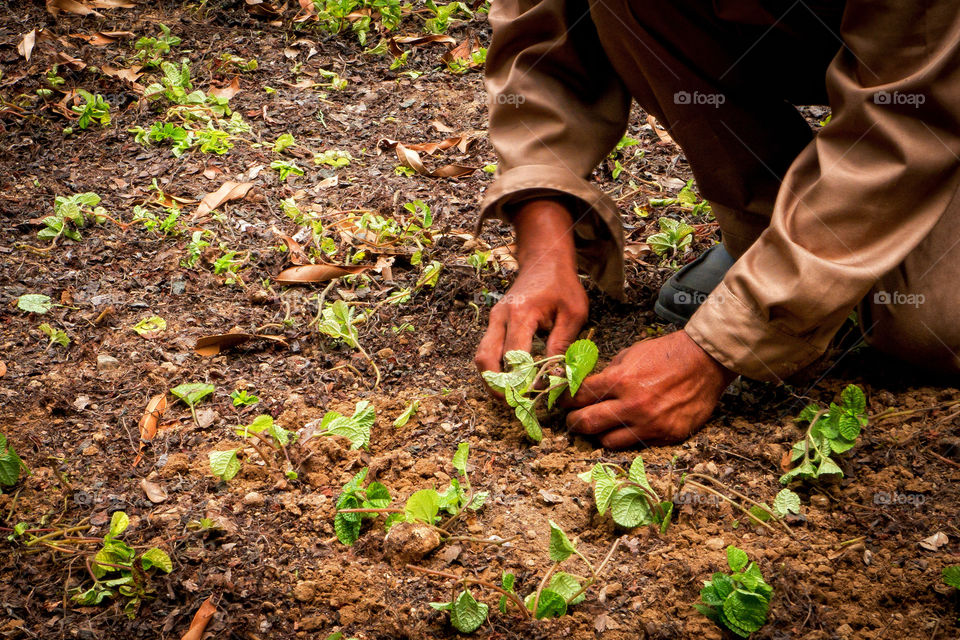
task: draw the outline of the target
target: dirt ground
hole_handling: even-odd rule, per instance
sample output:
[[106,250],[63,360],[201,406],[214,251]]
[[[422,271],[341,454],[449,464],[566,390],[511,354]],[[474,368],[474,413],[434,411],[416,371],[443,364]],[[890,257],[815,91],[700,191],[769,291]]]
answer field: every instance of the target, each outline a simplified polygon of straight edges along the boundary
[[[808,399],[828,404],[850,382],[863,387],[873,419],[855,449],[839,459],[846,475],[838,482],[798,488],[804,507],[792,523],[793,536],[745,523],[737,511],[705,494],[681,493],[678,517],[664,536],[651,529],[622,530],[596,512],[590,487],[576,477],[599,460],[628,465],[637,451],[610,452],[565,432],[561,414],[550,414],[542,443],[529,444],[515,419],[485,394],[471,360],[493,300],[508,288],[515,265],[501,249],[480,272],[467,261],[478,250],[510,246],[510,229],[491,223],[474,239],[478,202],[494,177],[480,168],[497,161],[486,137],[485,95],[480,68],[453,74],[442,61],[445,43],[399,46],[412,52],[405,68],[390,70],[392,55],[369,56],[351,33],[332,34],[293,20],[300,7],[220,0],[208,2],[157,2],[98,10],[103,16],[49,15],[42,2],[7,2],[0,9],[0,372],[0,429],[33,472],[0,495],[4,536],[0,541],[0,638],[180,638],[203,600],[213,595],[217,610],[206,630],[210,638],[325,638],[337,631],[354,638],[447,638],[459,635],[428,602],[448,599],[453,582],[414,574],[385,553],[382,519],[366,525],[354,547],[340,545],[333,532],[334,503],[342,485],[364,466],[401,501],[418,489],[447,486],[457,443],[470,442],[472,484],[491,493],[487,506],[458,523],[460,536],[510,538],[509,544],[448,543],[418,563],[425,567],[498,582],[503,570],[516,573],[518,593],[532,592],[550,563],[546,550],[550,519],[565,529],[588,557],[599,558],[622,535],[604,582],[560,620],[530,622],[494,613],[497,594],[476,589],[493,613],[475,636],[487,638],[722,638],[724,633],[693,609],[703,580],[725,567],[725,546],[733,543],[749,552],[775,590],[768,624],[752,637],[787,640],[960,639],[957,593],[939,582],[943,566],[960,562],[960,394],[953,381],[930,379],[846,342],[785,387],[735,382],[709,425],[685,444],[642,451],[653,485],[664,492],[685,469],[708,473],[751,499],[770,502],[779,489],[780,458],[803,433],[793,419]],[[629,244],[626,300],[614,301],[591,289],[591,329],[603,361],[642,337],[669,331],[651,313],[658,286],[673,272],[642,245],[662,215],[687,219],[697,230],[687,261],[718,239],[715,222],[677,206],[650,207],[649,198],[675,197],[691,174],[679,149],[637,109],[627,131],[638,143],[597,169],[596,181],[620,203]],[[165,59],[188,59],[197,89],[240,88],[229,104],[251,126],[225,155],[190,150],[177,159],[166,144],[143,147],[127,129],[154,124],[166,109],[138,95],[159,73],[145,69],[137,85],[102,72],[134,65],[136,37],[157,34],[161,22],[182,40]],[[82,535],[99,539],[116,509],[132,518],[124,539],[139,550],[158,545],[172,557],[173,572],[150,576],[153,593],[129,620],[115,601],[84,607],[70,601],[70,589],[90,586],[83,543],[69,553],[5,538],[20,521],[32,528],[87,527]],[[287,481],[248,447],[240,474],[222,483],[209,470],[208,452],[244,446],[232,428],[267,413],[286,429],[299,430],[332,408],[349,414],[358,400],[369,400],[378,411],[369,450],[350,450],[346,439],[314,437],[296,451],[300,477]],[[279,204],[292,196],[302,212],[316,212],[337,248],[325,261],[375,266],[351,281],[284,287],[272,281],[292,261],[281,237],[310,238]],[[353,224],[364,211],[408,221],[404,204],[420,199],[433,210],[432,237],[418,266],[411,243],[365,243]],[[114,220],[83,228],[81,241],[37,239],[42,219],[53,213],[54,198],[91,190]],[[368,359],[316,331],[317,295],[373,311],[359,327],[359,342],[383,374],[378,388]],[[398,175],[396,154],[379,142],[429,143],[460,134],[475,135],[468,145],[420,155],[430,168],[452,163],[479,168],[461,179]],[[217,391],[198,406],[197,422],[172,396],[156,437],[141,447],[138,423],[150,398],[184,382],[210,382]],[[134,222],[133,207],[157,201],[153,180],[167,198],[180,198],[179,234],[163,235]],[[80,130],[67,91],[80,88],[103,95],[111,105],[112,124]],[[197,339],[235,329],[283,337],[284,343],[252,341],[204,358],[193,351]],[[228,180],[254,183],[246,196],[203,214],[196,203]],[[454,21],[448,32],[456,42],[490,40],[485,12]],[[22,294],[45,294],[58,304],[42,316],[16,308]],[[192,233],[204,229],[209,243],[193,269],[182,265]],[[419,3],[393,34],[422,35],[425,13]],[[334,149],[350,152],[349,166],[314,165],[313,154]],[[152,315],[166,319],[166,331],[143,338],[131,328]],[[283,182],[269,164],[281,157],[306,171]],[[217,259],[237,251],[239,277],[214,273]],[[237,409],[229,396],[237,388],[257,393],[261,403]],[[49,345],[40,323],[67,331],[70,346]],[[18,51],[25,33],[43,28],[28,63]],[[435,286],[416,286],[431,261],[443,264]],[[267,145],[288,132],[298,144],[280,155]],[[421,408],[403,428],[392,421],[416,398]],[[347,85],[339,90],[309,85],[329,82],[318,70],[334,71]],[[259,61],[249,72],[224,61],[223,53]],[[403,304],[384,303],[388,294],[416,288]],[[939,532],[947,541],[933,551],[919,544]],[[63,83],[53,88],[47,76],[55,63]],[[215,522],[216,530],[196,530],[203,517]],[[117,31],[136,34],[99,39],[89,36]],[[142,480],[161,492],[148,498]],[[825,110],[807,109],[813,123]]]

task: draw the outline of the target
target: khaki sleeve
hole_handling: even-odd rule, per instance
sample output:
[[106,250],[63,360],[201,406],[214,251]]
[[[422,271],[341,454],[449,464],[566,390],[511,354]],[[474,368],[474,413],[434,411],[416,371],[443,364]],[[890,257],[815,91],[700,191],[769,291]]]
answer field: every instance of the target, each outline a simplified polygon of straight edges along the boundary
[[751,378],[777,381],[817,359],[855,305],[884,274],[896,268],[929,233],[957,195],[960,160],[960,20],[954,2],[885,3],[882,11],[864,0],[851,0],[847,6],[841,35],[846,45],[829,67],[826,81],[834,116],[794,162],[785,177],[776,202],[771,225],[734,266],[685,327],[696,342],[726,367]]
[[623,278],[623,237],[616,204],[586,179],[624,133],[629,112],[629,95],[606,58],[594,28],[586,0],[495,0],[489,17],[493,33],[486,64],[486,84],[489,96],[490,139],[499,157],[498,176],[481,203],[480,225],[493,216],[509,222],[518,205],[533,198],[556,198],[566,203],[575,219],[575,235],[581,267],[609,294],[622,296]]

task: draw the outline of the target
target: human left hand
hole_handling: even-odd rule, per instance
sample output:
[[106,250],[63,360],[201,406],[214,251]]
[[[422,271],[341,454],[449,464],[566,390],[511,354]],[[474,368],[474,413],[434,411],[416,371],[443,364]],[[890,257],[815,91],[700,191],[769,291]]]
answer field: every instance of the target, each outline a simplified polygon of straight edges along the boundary
[[571,431],[600,438],[602,446],[613,449],[627,447],[638,443],[655,444],[682,441],[698,430],[711,415],[725,389],[737,374],[725,368],[681,330],[659,338],[641,341],[618,353],[604,370],[586,378],[573,398],[566,397],[565,406],[578,408],[567,415],[567,424]]

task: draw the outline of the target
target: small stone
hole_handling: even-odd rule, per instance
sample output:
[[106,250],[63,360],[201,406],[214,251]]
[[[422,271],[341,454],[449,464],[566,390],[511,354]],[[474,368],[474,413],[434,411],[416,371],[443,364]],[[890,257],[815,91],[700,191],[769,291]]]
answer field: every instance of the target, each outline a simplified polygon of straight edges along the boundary
[[392,348],[387,347],[382,349],[377,352],[377,354],[380,358],[387,359],[393,358],[395,354]]
[[306,631],[315,631],[325,627],[328,623],[328,618],[324,615],[314,615],[312,616],[307,616],[301,619],[299,623],[299,628]]
[[117,370],[120,366],[119,360],[111,356],[104,354],[99,354],[97,357],[97,369],[102,372],[108,372]]
[[531,540],[535,540],[537,537],[537,533],[535,530],[531,529],[526,531],[526,537]]
[[259,507],[265,505],[265,498],[260,493],[256,492],[250,492],[243,497],[242,501],[243,505],[253,507]]
[[706,540],[705,545],[708,549],[716,551],[723,549],[727,545],[722,537],[714,537]]
[[165,361],[159,365],[159,369],[168,374],[173,374],[177,373],[178,369],[176,365],[171,362]]
[[418,348],[418,353],[420,357],[426,357],[431,355],[434,351],[434,342],[430,341],[425,343]]
[[100,453],[100,449],[96,444],[92,444],[82,450],[82,455],[87,456],[95,456]]
[[300,602],[307,602],[312,601],[316,593],[317,587],[316,582],[312,581],[302,581],[297,583],[293,589],[293,597]]
[[829,507],[830,503],[829,499],[825,496],[820,494],[816,494],[810,497],[810,504],[819,508],[824,509]]
[[418,561],[438,547],[442,542],[440,535],[434,528],[419,522],[402,522],[392,526],[384,540],[384,550],[385,554],[395,566]]

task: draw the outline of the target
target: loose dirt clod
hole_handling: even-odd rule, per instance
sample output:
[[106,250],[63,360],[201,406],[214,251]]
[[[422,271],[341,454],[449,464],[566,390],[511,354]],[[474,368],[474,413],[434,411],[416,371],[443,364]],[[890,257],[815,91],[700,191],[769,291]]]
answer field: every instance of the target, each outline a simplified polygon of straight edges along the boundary
[[394,566],[399,566],[420,560],[439,546],[442,542],[440,534],[434,528],[420,522],[402,522],[392,526],[384,539],[384,553]]

